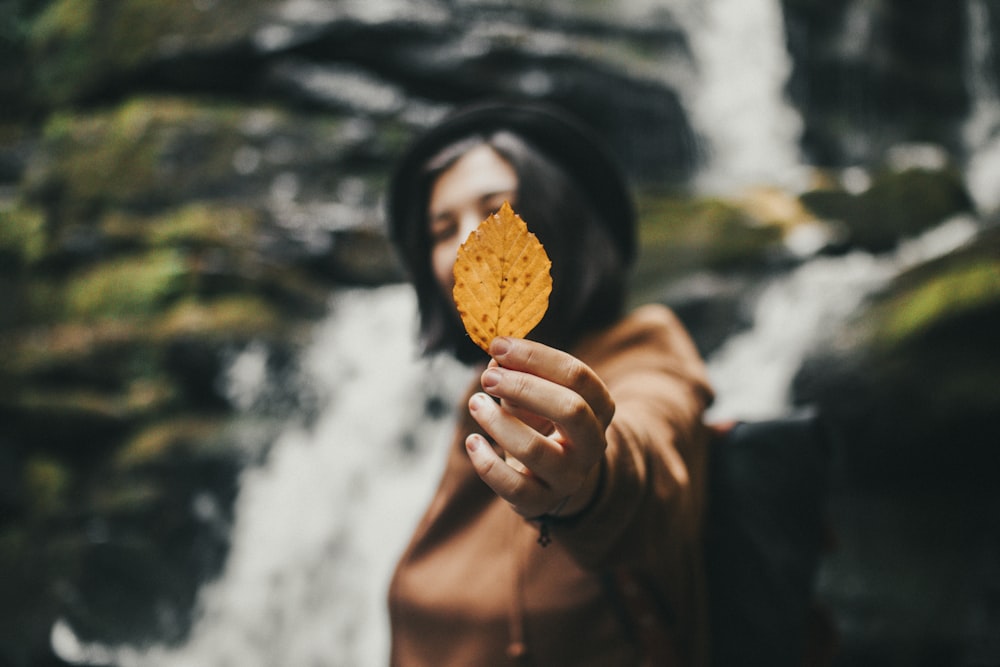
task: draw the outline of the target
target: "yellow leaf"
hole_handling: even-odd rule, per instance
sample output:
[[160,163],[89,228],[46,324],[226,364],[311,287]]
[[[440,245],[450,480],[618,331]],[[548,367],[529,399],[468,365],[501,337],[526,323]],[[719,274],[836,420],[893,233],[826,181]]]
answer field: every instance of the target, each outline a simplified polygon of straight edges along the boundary
[[504,202],[500,210],[480,223],[459,248],[453,270],[455,279],[453,298],[466,330],[475,343],[488,352],[489,342],[496,336],[524,337],[538,324],[546,312],[552,287],[551,262],[542,245],[508,203]]

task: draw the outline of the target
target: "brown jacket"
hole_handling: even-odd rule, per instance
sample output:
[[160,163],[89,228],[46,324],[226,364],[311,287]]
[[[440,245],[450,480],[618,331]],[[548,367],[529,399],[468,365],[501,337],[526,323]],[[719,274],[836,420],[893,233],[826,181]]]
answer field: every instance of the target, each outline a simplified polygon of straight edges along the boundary
[[700,541],[707,438],[701,415],[712,398],[703,363],[683,327],[667,308],[645,305],[612,328],[586,339],[572,351],[602,377],[616,403],[616,413],[609,429],[603,481],[593,504],[579,516],[550,523],[552,542],[545,548],[538,543],[539,526],[518,516],[478,478],[464,450],[464,438],[476,425],[463,409],[439,489],[397,567],[389,592],[392,633],[391,664],[403,667],[457,667],[526,664],[550,667],[561,665],[609,667],[644,664],[636,634],[652,619],[626,618],[621,601],[648,594],[647,607],[656,617],[654,626],[665,630],[679,665],[704,665],[706,653],[705,600]]

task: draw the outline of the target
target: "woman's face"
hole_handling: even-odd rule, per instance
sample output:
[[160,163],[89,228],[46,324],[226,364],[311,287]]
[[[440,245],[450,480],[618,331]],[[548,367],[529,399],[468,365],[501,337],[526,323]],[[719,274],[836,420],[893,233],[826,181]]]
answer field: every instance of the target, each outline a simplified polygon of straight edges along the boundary
[[429,231],[431,242],[431,263],[435,278],[450,300],[454,282],[453,267],[459,247],[480,222],[498,210],[505,200],[516,206],[517,176],[513,167],[488,145],[480,144],[466,152],[440,175],[431,188],[428,209]]

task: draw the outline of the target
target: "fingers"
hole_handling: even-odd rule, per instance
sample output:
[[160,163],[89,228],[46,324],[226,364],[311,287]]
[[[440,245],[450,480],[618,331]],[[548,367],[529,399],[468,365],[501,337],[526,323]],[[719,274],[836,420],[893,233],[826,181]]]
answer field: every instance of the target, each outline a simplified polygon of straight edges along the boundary
[[521,515],[529,518],[545,514],[555,505],[553,493],[527,471],[516,470],[497,454],[484,438],[478,434],[470,434],[466,440],[466,447],[471,461],[481,479],[500,497],[504,499]]
[[[609,424],[614,413],[614,404],[605,385],[589,366],[569,354],[533,341],[518,338],[498,337],[492,341],[489,352],[500,369],[524,372],[570,390],[580,396],[599,423],[605,427]],[[561,408],[571,413],[578,408],[570,398],[568,404],[552,403],[553,396],[541,394],[531,407],[522,402],[535,394],[525,383],[519,396],[501,397],[548,417],[548,410]],[[534,408],[548,408],[543,410]]]
[[[481,435],[471,434],[466,441],[468,453],[480,477],[518,512],[528,517],[547,513],[558,505],[569,509],[583,507],[593,493],[606,444],[605,433],[614,413],[614,403],[605,385],[589,366],[568,354],[541,344],[521,339],[497,338],[492,342],[490,351],[493,358],[481,379],[484,393],[474,395],[469,402],[470,413],[496,445],[494,450]],[[501,399],[499,404],[488,396]]]
[[512,465],[515,471],[530,475],[546,487],[557,493],[569,494],[578,486],[588,464],[584,462],[584,457],[575,452],[569,452],[556,441],[545,436],[493,401],[486,394],[478,393],[470,399],[469,406],[472,416],[501,449],[504,455],[516,459],[517,463]]
[[[577,393],[567,388],[529,374],[497,367],[484,372],[481,380],[484,391],[502,400],[501,404],[505,413],[516,418],[516,424],[507,429],[508,433],[492,433],[504,447],[531,467],[526,459],[535,458],[521,449],[534,445],[536,439],[515,431],[543,435],[579,456],[586,458],[590,463],[604,447],[606,425],[600,422],[584,399]],[[481,422],[485,429],[489,427]]]

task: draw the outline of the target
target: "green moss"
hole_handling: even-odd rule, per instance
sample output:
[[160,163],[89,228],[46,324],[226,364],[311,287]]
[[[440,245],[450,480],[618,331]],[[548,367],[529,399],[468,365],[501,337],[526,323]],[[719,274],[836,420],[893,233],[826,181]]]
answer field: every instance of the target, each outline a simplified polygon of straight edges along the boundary
[[98,77],[92,52],[99,6],[99,0],[58,0],[49,4],[45,11],[37,18],[28,34],[29,50],[35,63],[36,95],[57,104],[69,101],[82,89],[88,89]]
[[23,316],[20,325],[28,326],[65,319],[64,300],[65,291],[62,283],[47,276],[33,274],[28,276],[22,287],[24,303]]
[[171,250],[157,250],[141,256],[126,257],[92,268],[77,276],[67,285],[65,307],[69,317],[89,320],[128,316],[147,316],[156,313],[171,299],[181,293],[188,268],[181,253]]
[[112,77],[136,70],[163,57],[165,50],[201,50],[240,40],[251,31],[255,14],[248,5],[259,4],[267,0],[218,0],[209,11],[202,11],[191,0],[56,0],[38,17],[28,35],[28,47],[37,71],[36,96],[46,103],[58,105],[81,99]]
[[90,509],[103,516],[116,517],[150,511],[163,501],[165,493],[161,485],[149,480],[116,480],[116,484],[99,487],[95,489],[90,500]]
[[229,248],[253,247],[260,222],[259,214],[250,209],[202,202],[196,202],[153,217],[142,217],[118,211],[110,213],[101,222],[101,230],[107,238],[130,242],[149,247],[194,246],[219,246]]
[[871,186],[867,191],[856,195],[839,190],[824,189],[804,194],[801,200],[809,209],[822,218],[841,221],[851,233],[850,241],[857,246],[876,251],[883,251],[894,247],[900,238],[913,236],[941,222],[950,216],[970,210],[971,202],[959,175],[952,170],[935,171],[923,169],[911,169],[900,172],[888,171],[877,173]]
[[67,499],[71,483],[71,474],[67,468],[53,459],[38,457],[27,460],[24,469],[24,485],[27,496],[27,504],[33,512],[44,516],[56,514],[66,508]]
[[662,195],[643,193],[638,198],[640,255],[636,273],[636,282],[641,285],[682,276],[696,270],[736,268],[761,262],[782,238],[781,228],[763,224],[737,205],[720,199]]
[[22,380],[51,373],[55,369],[70,367],[77,368],[90,364],[91,359],[108,355],[111,350],[120,358],[123,350],[142,334],[143,329],[132,323],[127,323],[116,320],[105,320],[97,323],[71,323],[52,326],[40,326],[11,333],[0,339],[0,344],[8,352],[0,358],[0,369],[4,373]]
[[43,149],[49,157],[43,170],[32,170],[27,185],[31,190],[58,194],[67,215],[74,218],[85,217],[94,207],[107,203],[126,202],[150,188],[156,173],[157,146],[152,142],[133,136],[135,128],[125,128],[118,125],[114,117],[105,115],[77,116],[58,114],[45,127],[45,144]]
[[119,395],[90,389],[73,389],[51,390],[27,389],[19,392],[12,404],[18,411],[26,415],[33,415],[37,417],[68,419],[82,419],[89,422],[119,421],[123,416],[123,402]]
[[34,264],[44,256],[47,243],[46,227],[44,214],[36,209],[19,207],[8,210],[0,210],[0,270],[4,264],[3,255],[9,255],[18,265],[27,266]]
[[897,296],[886,305],[878,336],[882,343],[888,345],[898,344],[942,321],[956,317],[987,305],[1000,303],[1000,261],[981,259],[973,263],[955,267],[944,273],[934,276]]
[[190,196],[212,182],[229,177],[232,171],[231,156],[240,142],[237,120],[241,112],[238,108],[225,106],[202,106],[192,101],[173,98],[135,98],[115,110],[85,114],[56,114],[46,124],[42,149],[45,159],[36,161],[26,180],[26,189],[37,198],[44,198],[59,205],[64,218],[88,222],[102,208],[116,206],[149,208]]
[[177,417],[152,424],[139,432],[122,447],[114,457],[114,464],[122,469],[159,462],[179,452],[193,452],[210,447],[220,441],[220,435],[226,423],[222,420],[197,417]]
[[220,298],[210,301],[188,299],[179,303],[166,313],[153,327],[152,331],[157,338],[168,340],[181,336],[222,337],[242,339],[259,334],[276,334],[284,328],[284,318],[276,307],[260,297],[249,295]]

